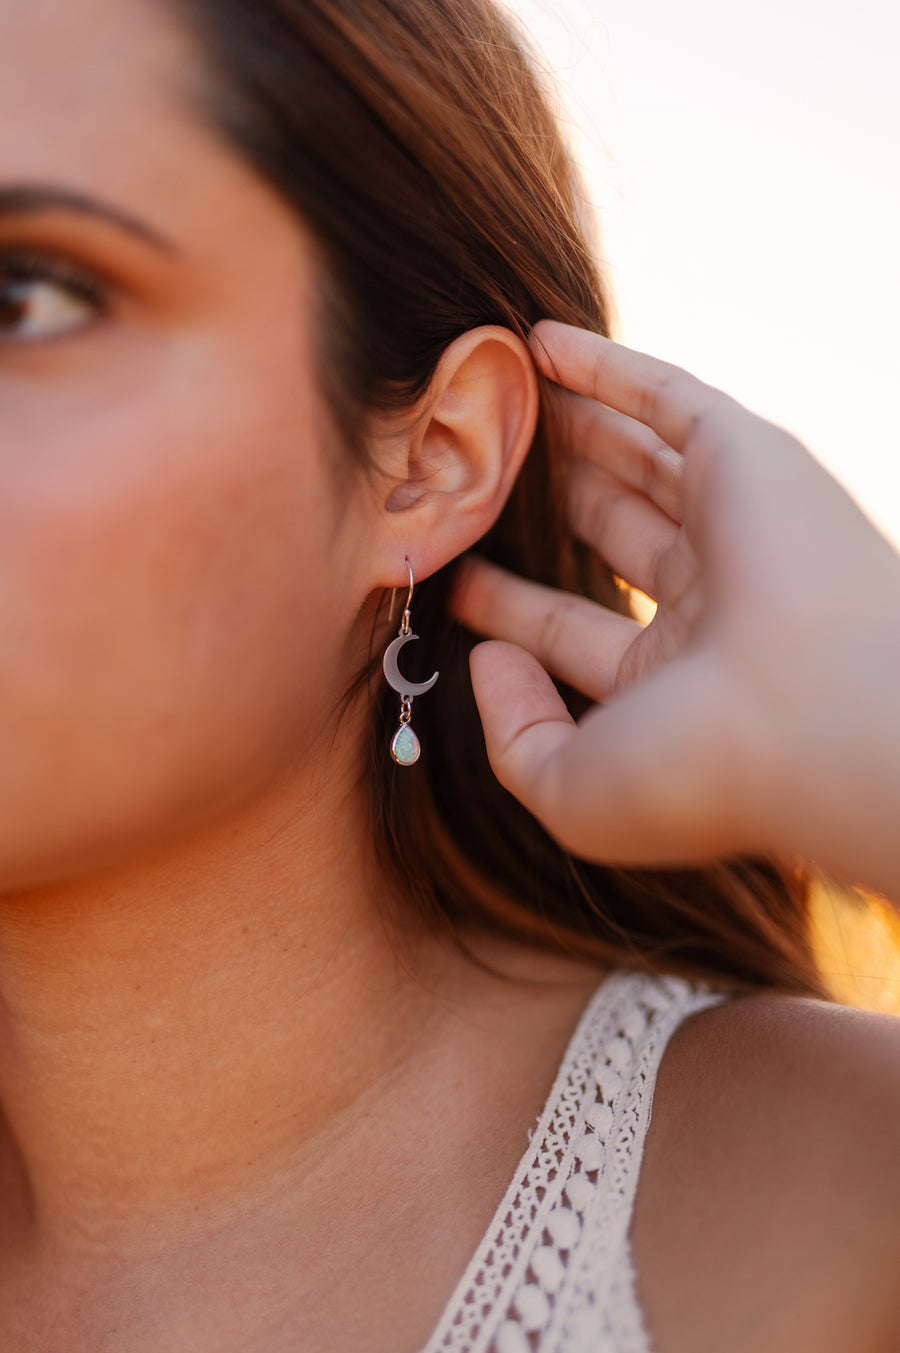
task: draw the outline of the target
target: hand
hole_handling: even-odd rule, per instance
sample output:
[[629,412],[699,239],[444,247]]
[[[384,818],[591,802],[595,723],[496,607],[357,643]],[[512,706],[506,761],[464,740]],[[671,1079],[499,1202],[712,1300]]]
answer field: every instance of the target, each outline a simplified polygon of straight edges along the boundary
[[[900,848],[895,841],[900,810],[900,558],[840,487],[793,437],[676,367],[557,322],[541,321],[531,341],[541,371],[568,387],[573,437],[570,491],[573,528],[619,575],[657,601],[656,615],[647,628],[584,599],[558,594],[473,558],[462,569],[453,607],[465,625],[502,641],[479,645],[472,654],[472,675],[492,765],[498,777],[570,852],[598,862],[635,865],[683,865],[741,852],[810,856],[836,874],[900,895]],[[547,671],[600,702],[576,725],[568,714]]]

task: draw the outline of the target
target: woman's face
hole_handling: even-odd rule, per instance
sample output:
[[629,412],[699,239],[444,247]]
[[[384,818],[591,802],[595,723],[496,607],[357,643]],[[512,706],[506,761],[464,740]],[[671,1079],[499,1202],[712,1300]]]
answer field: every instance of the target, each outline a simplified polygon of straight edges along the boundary
[[329,430],[316,379],[315,256],[287,207],[192,113],[188,92],[200,62],[164,6],[141,0],[0,0],[0,453],[0,886],[19,886],[97,866],[240,802],[309,758],[348,679],[348,636],[368,593],[363,476],[342,457]]

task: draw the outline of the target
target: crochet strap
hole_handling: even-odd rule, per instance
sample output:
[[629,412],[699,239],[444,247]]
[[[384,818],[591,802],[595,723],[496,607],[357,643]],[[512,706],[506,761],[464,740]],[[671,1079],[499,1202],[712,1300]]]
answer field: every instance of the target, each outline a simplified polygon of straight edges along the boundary
[[636,1297],[628,1235],[657,1071],[668,1040],[685,1017],[723,999],[723,993],[675,978],[620,971],[603,981],[579,1022],[528,1148],[480,1246],[462,1278],[423,1353],[650,1353]]

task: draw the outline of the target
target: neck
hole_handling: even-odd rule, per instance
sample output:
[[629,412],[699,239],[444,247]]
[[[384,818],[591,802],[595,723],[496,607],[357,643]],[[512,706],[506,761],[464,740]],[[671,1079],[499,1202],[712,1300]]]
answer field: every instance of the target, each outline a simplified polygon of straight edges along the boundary
[[92,1235],[120,1245],[227,1214],[244,1200],[259,1199],[284,1169],[301,1170],[316,1157],[317,1143],[414,1053],[434,1009],[432,944],[422,936],[397,955],[380,921],[376,876],[368,851],[364,806],[357,795],[319,795],[305,812],[282,800],[181,844],[149,863],[0,902],[0,1095],[7,1127],[0,1148],[7,1197],[19,1199],[19,1227],[60,1237]]

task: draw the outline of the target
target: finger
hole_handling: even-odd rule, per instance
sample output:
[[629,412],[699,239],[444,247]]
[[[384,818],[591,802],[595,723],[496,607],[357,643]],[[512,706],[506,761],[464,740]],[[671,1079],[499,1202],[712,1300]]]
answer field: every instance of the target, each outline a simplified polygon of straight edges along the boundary
[[499,781],[537,816],[538,791],[547,766],[553,765],[577,731],[576,725],[550,678],[534,657],[515,645],[491,641],[477,645],[470,655],[470,665],[474,692],[482,721],[488,758]]
[[567,408],[572,455],[605,470],[645,496],[673,520],[680,523],[683,515],[683,459],[652,431],[633,419],[584,396],[570,394]]
[[752,819],[735,797],[742,780],[734,772],[734,740],[728,737],[728,707],[711,686],[702,658],[696,654],[675,661],[603,708],[596,707],[574,727],[546,676],[530,656],[506,645],[485,644],[472,653],[473,684],[482,719],[489,759],[497,777],[571,854],[597,862],[635,866],[676,867],[762,846],[737,825]]
[[609,406],[651,428],[674,450],[682,453],[700,421],[717,411],[753,418],[725,393],[705,384],[681,368],[627,348],[603,336],[549,320],[541,320],[533,329],[530,344],[539,369],[546,375],[571,390]]
[[567,491],[570,523],[576,535],[598,553],[619,577],[655,600],[660,600],[660,567],[666,555],[675,543],[680,527],[646,498],[606,472],[584,462],[575,462],[571,467]]
[[597,702],[606,698],[615,688],[619,667],[628,649],[641,632],[641,625],[629,617],[616,614],[587,599],[527,581],[483,560],[469,559],[460,570],[450,606],[457,618],[476,632],[527,649],[547,671]]

